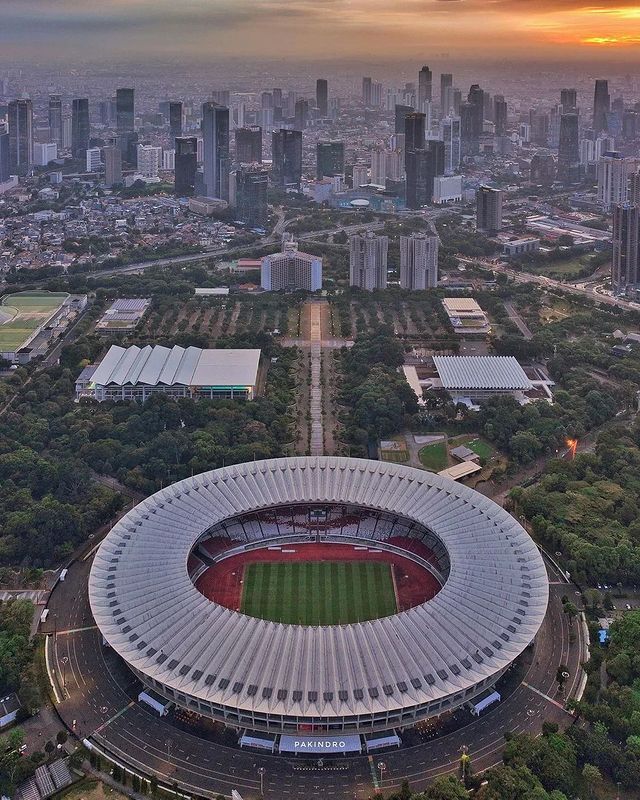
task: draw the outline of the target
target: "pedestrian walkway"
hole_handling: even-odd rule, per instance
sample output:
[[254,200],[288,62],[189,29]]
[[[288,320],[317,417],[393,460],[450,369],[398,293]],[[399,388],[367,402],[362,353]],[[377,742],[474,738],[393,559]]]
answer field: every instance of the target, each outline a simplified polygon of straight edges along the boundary
[[324,436],[322,412],[322,395],[321,378],[322,356],[321,303],[312,303],[310,309],[310,334],[311,346],[310,350],[311,368],[310,407],[311,426],[310,443],[310,456],[320,456],[324,454]]

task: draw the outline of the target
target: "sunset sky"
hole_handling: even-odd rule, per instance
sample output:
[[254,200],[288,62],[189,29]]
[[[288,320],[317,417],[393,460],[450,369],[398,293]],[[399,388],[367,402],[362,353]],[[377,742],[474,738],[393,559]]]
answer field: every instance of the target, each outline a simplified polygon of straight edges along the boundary
[[589,5],[579,0],[0,0],[0,50],[2,59],[102,59],[145,56],[189,57],[210,60],[229,55],[260,58],[295,57],[313,58],[332,57],[401,58],[445,51],[456,57],[592,57],[595,52],[635,58],[640,54],[640,3],[612,0]]

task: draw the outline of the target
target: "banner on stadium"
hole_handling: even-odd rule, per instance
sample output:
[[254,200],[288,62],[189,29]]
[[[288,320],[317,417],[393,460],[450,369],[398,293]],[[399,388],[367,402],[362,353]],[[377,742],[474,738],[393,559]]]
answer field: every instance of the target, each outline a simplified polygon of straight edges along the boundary
[[330,735],[322,737],[314,736],[301,736],[281,735],[279,748],[280,752],[297,753],[322,756],[324,754],[361,752],[361,741],[359,735]]

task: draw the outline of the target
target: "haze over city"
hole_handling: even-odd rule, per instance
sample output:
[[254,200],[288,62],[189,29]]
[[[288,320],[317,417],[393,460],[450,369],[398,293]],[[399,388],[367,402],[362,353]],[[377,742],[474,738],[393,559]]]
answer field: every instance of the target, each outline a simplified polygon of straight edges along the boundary
[[135,61],[148,57],[211,61],[221,57],[297,59],[374,58],[422,57],[429,52],[448,52],[455,58],[495,59],[513,57],[532,59],[637,59],[640,42],[640,10],[637,3],[622,0],[588,3],[583,0],[401,0],[391,3],[386,0],[182,0],[109,0],[92,4],[77,0],[3,0],[1,5],[0,60],[32,58],[40,64],[44,58],[60,63],[70,59],[107,60],[111,58]]

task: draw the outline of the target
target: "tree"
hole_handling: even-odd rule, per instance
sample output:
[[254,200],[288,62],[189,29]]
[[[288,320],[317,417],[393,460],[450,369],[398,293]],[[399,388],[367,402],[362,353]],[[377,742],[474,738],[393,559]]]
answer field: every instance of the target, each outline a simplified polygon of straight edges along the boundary
[[582,769],[582,776],[585,783],[589,790],[590,796],[594,798],[597,787],[602,783],[602,775],[598,767],[587,762]]
[[577,607],[569,601],[563,604],[563,610],[567,617],[569,621],[569,625],[572,626],[574,617],[579,613]]
[[467,791],[461,782],[456,778],[452,776],[437,777],[422,795],[427,800],[468,800],[468,795]]

